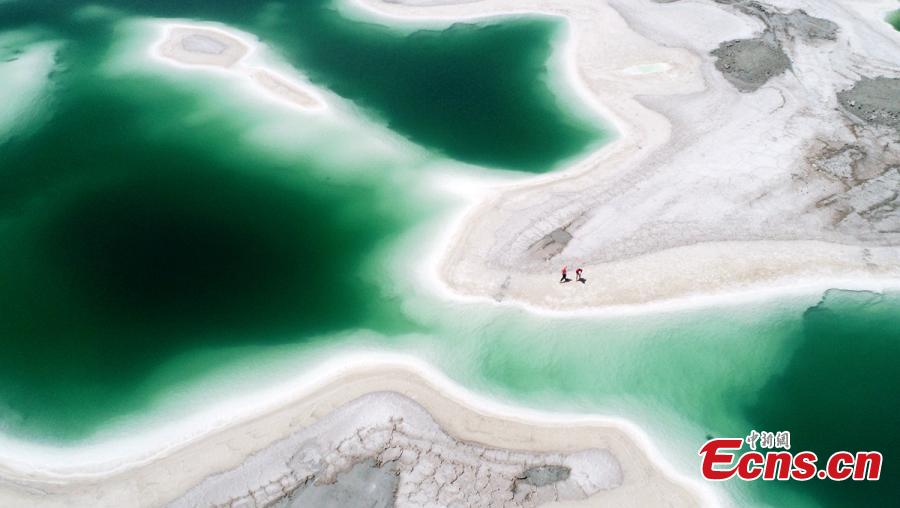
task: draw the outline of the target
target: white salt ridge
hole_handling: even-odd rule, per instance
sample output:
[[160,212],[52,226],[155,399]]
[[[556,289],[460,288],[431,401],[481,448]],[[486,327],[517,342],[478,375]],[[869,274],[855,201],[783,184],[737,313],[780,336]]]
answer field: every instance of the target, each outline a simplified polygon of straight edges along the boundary
[[59,46],[58,42],[27,42],[33,38],[30,34],[22,32],[1,32],[0,38],[0,105],[0,142],[5,140],[18,129],[32,127],[44,111],[43,105],[50,80],[50,75],[56,64],[56,52]]
[[[349,402],[371,393],[403,394],[363,399],[357,411],[329,420],[323,435],[352,435],[361,419],[413,416],[417,428],[429,428],[435,440],[445,433],[454,440],[501,450],[519,450],[539,461],[552,459],[555,453],[573,472],[572,483],[590,491],[601,488],[585,501],[628,506],[646,506],[667,502],[671,506],[722,505],[710,487],[672,472],[643,431],[625,419],[571,414],[551,414],[507,406],[467,391],[421,360],[404,355],[373,353],[349,353],[338,355],[293,380],[252,393],[242,393],[196,410],[188,417],[99,442],[64,448],[0,437],[0,505],[18,506],[38,501],[45,506],[131,506],[137,501],[148,505],[167,504],[221,472],[237,468],[247,485],[266,486],[270,475],[281,476],[285,452],[271,446],[323,419]],[[242,468],[249,458],[260,453],[273,458]],[[333,456],[334,473],[350,464]],[[430,416],[410,406],[404,397],[417,401]],[[620,482],[615,463],[621,468],[621,486],[603,490]],[[441,431],[427,423],[431,417],[439,424]],[[608,452],[583,452],[597,448]]]

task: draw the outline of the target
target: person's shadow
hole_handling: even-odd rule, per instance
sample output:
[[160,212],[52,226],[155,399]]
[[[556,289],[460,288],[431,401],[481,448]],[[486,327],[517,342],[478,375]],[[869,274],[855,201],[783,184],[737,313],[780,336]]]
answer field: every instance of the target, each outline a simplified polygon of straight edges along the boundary
[[583,277],[579,279],[577,279],[577,281],[583,283],[581,284],[585,284],[587,280],[587,279]]
[[572,281],[572,279],[565,277],[558,282],[561,283],[567,283]]

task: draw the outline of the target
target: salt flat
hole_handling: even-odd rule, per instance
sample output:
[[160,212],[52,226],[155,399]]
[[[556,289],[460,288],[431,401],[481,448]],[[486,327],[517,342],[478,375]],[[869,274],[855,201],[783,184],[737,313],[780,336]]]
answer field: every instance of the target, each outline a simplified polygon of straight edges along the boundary
[[[567,17],[573,29],[569,72],[619,132],[619,139],[560,172],[499,188],[488,198],[474,203],[436,266],[441,278],[458,293],[561,310],[642,304],[722,294],[741,293],[852,280],[858,285],[896,284],[900,267],[896,182],[899,153],[896,127],[877,118],[897,112],[858,114],[858,103],[879,100],[876,93],[841,101],[868,77],[886,80],[879,92],[898,97],[897,36],[882,18],[892,2],[774,2],[770,4],[692,1],[653,3],[614,1],[607,2],[515,2],[493,1],[435,6],[362,2],[377,11],[396,16],[474,17],[506,12],[534,11]],[[590,283],[576,289],[555,283],[562,265],[583,266]],[[743,60],[762,67],[744,70],[732,68]],[[647,65],[658,72],[633,72]]]

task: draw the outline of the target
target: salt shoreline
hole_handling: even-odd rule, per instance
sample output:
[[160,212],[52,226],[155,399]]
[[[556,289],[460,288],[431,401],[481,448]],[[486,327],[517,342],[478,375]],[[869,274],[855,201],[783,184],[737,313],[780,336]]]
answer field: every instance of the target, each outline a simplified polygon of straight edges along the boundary
[[[494,281],[513,272],[507,268],[503,274],[491,266],[492,261],[468,254],[473,248],[469,231],[481,224],[503,219],[493,211],[501,197],[527,188],[528,192],[548,190],[560,182],[605,172],[618,161],[632,165],[639,137],[646,140],[640,150],[669,143],[671,126],[666,119],[631,99],[617,111],[605,105],[616,101],[587,87],[577,62],[578,30],[567,10],[539,3],[531,6],[502,0],[471,2],[428,2],[420,8],[374,0],[354,0],[348,5],[388,20],[453,22],[497,19],[505,16],[536,14],[562,17],[570,23],[568,34],[560,49],[567,82],[574,85],[576,96],[613,125],[620,136],[559,171],[506,183],[492,176],[481,182],[466,176],[465,192],[474,196],[447,227],[428,254],[422,276],[432,290],[449,299],[520,306],[539,314],[601,315],[625,314],[694,308],[727,302],[755,301],[773,296],[819,292],[832,288],[881,291],[900,288],[900,251],[892,247],[866,247],[881,256],[879,271],[868,270],[859,263],[859,247],[816,240],[770,240],[706,242],[649,252],[601,265],[585,264],[592,283],[574,292],[555,284],[555,267],[515,274],[525,282],[498,297]],[[227,37],[250,53],[258,50],[250,41],[218,24],[176,23],[161,24],[166,37],[154,47],[153,57],[184,68],[190,68],[181,55],[164,49],[174,43],[173,32],[211,32]],[[672,50],[666,54],[677,56],[652,73],[677,74],[682,85],[659,91],[659,84],[650,83],[650,91],[670,95],[694,91],[704,81],[688,68],[696,63],[684,51]],[[621,73],[634,79],[635,72],[624,72],[652,59],[635,59]],[[207,57],[193,65],[230,67]],[[740,252],[737,264],[721,260]],[[653,274],[646,284],[633,284],[634,280],[647,279],[647,273]],[[623,120],[630,114],[644,123]],[[431,12],[444,6],[452,12]],[[678,265],[679,272],[666,271],[672,265]],[[627,24],[615,29],[631,31]],[[638,78],[646,78],[646,73],[637,73]]]
[[[673,139],[671,119],[649,107],[638,97],[653,96],[669,110],[684,96],[711,96],[731,101],[734,96],[747,105],[731,114],[737,117],[754,115],[757,105],[700,62],[710,57],[679,48],[679,43],[663,46],[633,31],[622,2],[611,2],[615,7],[594,2],[512,2],[505,0],[487,0],[476,2],[385,2],[378,0],[354,0],[354,5],[389,20],[485,20],[504,15],[534,13],[564,17],[570,25],[570,39],[565,46],[565,69],[579,96],[616,127],[619,138],[561,170],[505,185],[494,186],[486,198],[480,191],[452,223],[451,230],[431,254],[428,276],[440,282],[435,289],[447,297],[520,306],[535,312],[557,314],[599,314],[702,306],[727,300],[753,300],[770,295],[837,287],[878,290],[896,288],[900,277],[900,252],[894,239],[885,244],[826,231],[820,217],[804,219],[809,225],[748,232],[751,239],[743,240],[738,231],[730,238],[692,239],[693,233],[669,235],[672,246],[642,248],[616,255],[617,245],[579,237],[580,230],[590,228],[590,236],[603,236],[603,222],[590,216],[609,213],[579,194],[601,193],[661,151],[673,154],[689,150],[694,139]],[[541,242],[553,229],[566,231],[571,240],[549,262],[531,254],[529,244]],[[684,2],[685,8],[673,4],[633,7],[634,12],[655,9],[668,19],[679,16],[678,8],[723,12],[728,7]],[[583,288],[556,284],[560,265],[584,266],[590,282]],[[614,220],[638,229],[655,219],[621,212]],[[750,18],[743,22],[730,15],[733,30],[742,22],[747,35],[758,30]],[[697,156],[708,158],[710,153],[700,153],[679,162],[686,167],[701,163]],[[800,1],[777,2],[813,11],[816,5]],[[710,209],[709,216],[734,214],[733,208]],[[714,220],[700,216],[697,227],[709,228]],[[683,206],[691,206],[691,189],[684,189]],[[578,41],[587,34],[603,34],[602,42],[596,35],[588,42]],[[793,168],[768,171],[776,179],[778,170],[789,177]],[[796,198],[787,197],[772,206],[783,207]],[[644,65],[653,72],[632,72]],[[874,12],[878,7],[865,3],[864,8]],[[747,153],[750,165],[755,154]],[[739,38],[740,30],[729,34]]]
[[[203,410],[206,428],[178,429],[179,424],[151,431],[153,436],[131,436],[86,451],[77,447],[66,449],[43,448],[33,443],[4,443],[0,460],[0,503],[5,505],[40,504],[46,506],[111,506],[156,505],[168,503],[213,474],[239,466],[252,454],[257,453],[293,432],[310,425],[348,403],[367,394],[383,392],[399,393],[423,406],[446,433],[463,442],[478,443],[495,448],[542,452],[568,452],[594,447],[609,450],[620,463],[626,480],[622,486],[590,497],[585,502],[633,502],[636,507],[670,498],[682,500],[678,505],[719,504],[716,494],[707,486],[672,473],[646,435],[631,422],[618,418],[544,413],[506,406],[467,391],[422,361],[408,356],[371,353],[342,355],[317,366],[312,372],[283,386],[269,388],[263,398],[258,393]],[[123,449],[131,455],[123,458]]]

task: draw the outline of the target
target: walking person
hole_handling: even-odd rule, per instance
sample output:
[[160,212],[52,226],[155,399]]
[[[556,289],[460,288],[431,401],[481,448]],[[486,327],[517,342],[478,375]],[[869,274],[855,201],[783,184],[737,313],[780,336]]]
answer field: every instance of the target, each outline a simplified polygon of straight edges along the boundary
[[563,266],[561,272],[562,277],[561,275],[560,283],[564,283],[569,281],[568,277],[567,276],[567,266]]
[[582,276],[583,271],[580,267],[576,269],[576,281],[580,282],[585,283],[586,281]]

